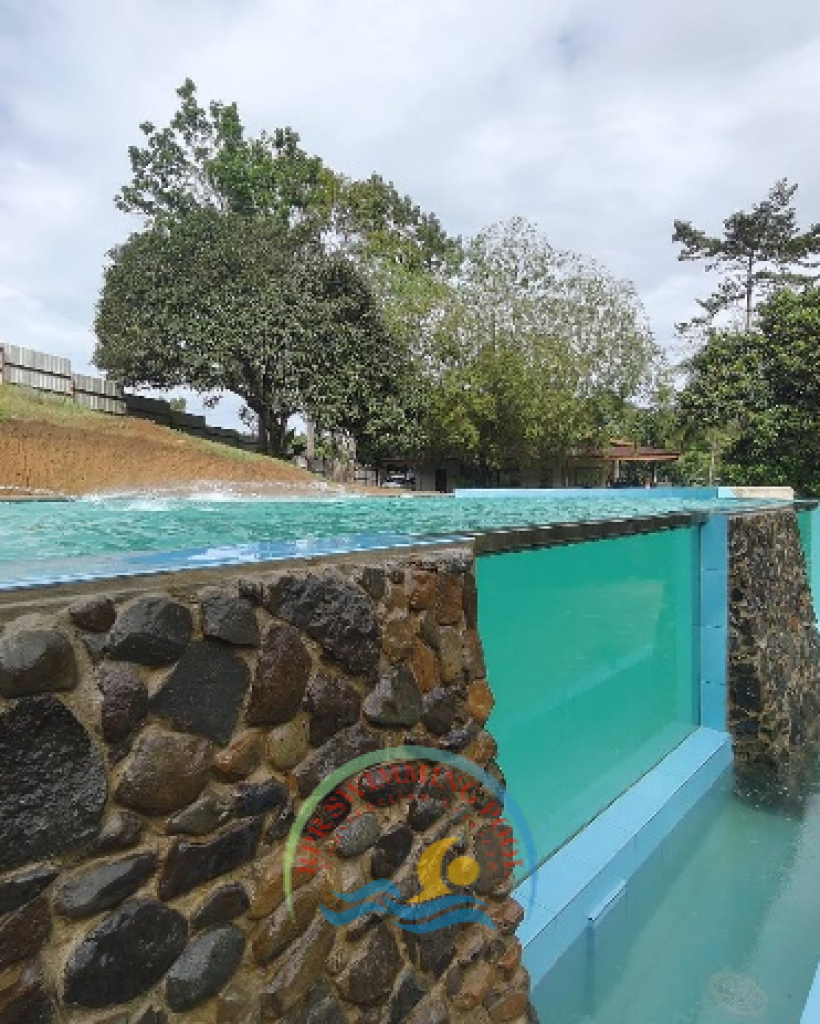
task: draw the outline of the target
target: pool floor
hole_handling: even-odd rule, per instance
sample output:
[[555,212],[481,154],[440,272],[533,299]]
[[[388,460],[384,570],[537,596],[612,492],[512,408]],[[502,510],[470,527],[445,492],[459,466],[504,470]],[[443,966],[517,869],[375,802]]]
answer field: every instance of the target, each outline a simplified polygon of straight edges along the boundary
[[820,959],[820,787],[816,782],[801,812],[786,812],[744,802],[733,794],[733,780],[728,775],[708,794],[629,883],[621,900],[562,957],[550,973],[536,986],[533,998],[543,1024],[733,1024],[749,1019],[764,1024],[798,1024]]

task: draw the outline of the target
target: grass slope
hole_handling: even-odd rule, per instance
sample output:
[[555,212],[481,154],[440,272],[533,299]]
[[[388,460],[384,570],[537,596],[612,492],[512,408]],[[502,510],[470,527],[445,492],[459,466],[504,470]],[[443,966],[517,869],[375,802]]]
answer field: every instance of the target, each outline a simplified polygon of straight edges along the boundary
[[233,486],[238,489],[276,493],[317,492],[317,478],[285,462],[187,435],[146,421],[93,412],[58,397],[20,387],[0,384],[0,490],[46,492],[72,495],[129,490],[189,488],[196,484]]

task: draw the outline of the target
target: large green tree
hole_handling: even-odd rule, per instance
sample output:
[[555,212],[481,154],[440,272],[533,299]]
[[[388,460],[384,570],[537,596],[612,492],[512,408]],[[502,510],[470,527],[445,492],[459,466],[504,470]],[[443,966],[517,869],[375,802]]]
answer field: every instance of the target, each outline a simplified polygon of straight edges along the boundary
[[302,149],[298,134],[288,127],[250,138],[234,104],[199,103],[195,84],[189,78],[177,91],[180,106],[166,128],[143,123],[144,145],[129,148],[132,177],[115,198],[119,209],[142,217],[146,231],[113,251],[98,309],[98,364],[131,384],[181,385],[202,391],[231,391],[242,396],[258,420],[264,448],[280,454],[288,416],[300,411],[331,435],[349,434],[375,459],[388,445],[405,450],[412,447],[418,408],[409,361],[432,305],[433,283],[459,261],[460,241],[448,237],[437,220],[376,174],[361,182],[336,173]]
[[694,227],[690,221],[675,220],[673,242],[682,245],[677,259],[684,261],[705,261],[706,272],[719,272],[723,279],[711,296],[699,302],[704,314],[692,320],[688,326],[700,327],[710,324],[717,314],[741,306],[743,313],[743,329],[751,330],[756,302],[777,288],[790,284],[806,283],[811,277],[807,272],[817,265],[810,261],[820,250],[820,224],[813,224],[805,231],[800,231],[793,202],[798,186],[782,178],[772,186],[766,198],[747,211],[735,212],[725,219],[723,236],[712,236]]
[[713,332],[706,346],[691,360],[689,381],[680,398],[681,413],[693,439],[706,437],[723,458],[719,473],[726,482],[789,485],[804,495],[820,495],[820,288],[782,289],[761,305],[756,330],[741,333]]
[[519,470],[544,473],[579,446],[605,440],[628,401],[642,394],[660,357],[633,287],[613,278],[594,262],[553,248],[534,224],[515,218],[482,232],[466,246],[466,257],[449,301],[437,319],[427,377],[431,395],[427,432],[429,447],[438,454],[458,456],[488,480],[506,471]]
[[347,433],[361,443],[374,445],[379,430],[400,437],[413,426],[406,414],[413,378],[405,351],[394,343],[366,281],[343,253],[328,253],[316,239],[299,237],[273,219],[203,209],[136,234],[112,252],[96,316],[96,364],[126,384],[164,388],[186,386],[202,392],[228,391],[240,396],[259,419],[261,449],[276,456],[284,453],[288,421],[295,412],[310,415],[321,429]]

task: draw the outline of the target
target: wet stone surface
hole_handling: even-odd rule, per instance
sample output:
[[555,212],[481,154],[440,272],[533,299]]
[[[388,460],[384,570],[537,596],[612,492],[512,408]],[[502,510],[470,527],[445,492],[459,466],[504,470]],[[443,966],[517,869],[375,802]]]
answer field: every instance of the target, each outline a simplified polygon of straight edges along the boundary
[[150,815],[165,814],[186,806],[197,799],[207,781],[212,760],[212,747],[208,741],[195,736],[155,731],[146,731],[140,735],[126,764],[116,794],[118,800],[126,806]]
[[428,796],[414,801],[410,806],[408,812],[408,822],[414,831],[424,831],[441,818],[449,809],[449,803],[444,800],[439,800]]
[[162,978],[183,950],[187,937],[187,924],[181,914],[153,900],[135,901],[125,904],[90,932],[69,958],[65,973],[65,999],[70,1004],[95,1008],[125,1003],[150,988]]
[[457,697],[451,688],[438,687],[424,697],[422,722],[434,735],[443,735],[450,729],[454,721],[457,707]]
[[52,922],[50,907],[47,895],[43,894],[28,903],[0,919],[0,971],[14,964],[36,955],[51,934]]
[[203,635],[239,646],[259,646],[260,634],[253,604],[248,600],[229,590],[219,589],[210,589],[201,594],[202,628]]
[[301,708],[311,668],[310,655],[298,630],[285,623],[273,622],[266,631],[262,643],[262,648],[251,690],[247,721],[253,725],[279,725],[290,720]]
[[374,879],[387,878],[391,876],[405,860],[409,853],[413,842],[413,834],[411,829],[404,824],[400,824],[385,832],[374,846],[371,862],[371,873]]
[[102,758],[83,726],[61,702],[49,696],[23,698],[0,717],[0,869],[11,868],[63,852],[92,837],[98,829],[107,793],[107,782]]
[[322,973],[335,938],[335,929],[322,917],[317,917],[306,933],[292,945],[288,956],[271,977],[263,996],[263,1012],[272,1015],[282,1015],[302,1000]]
[[108,853],[129,849],[139,842],[144,830],[144,822],[139,816],[130,812],[114,810],[107,817],[90,850],[92,854]]
[[69,640],[61,633],[45,625],[36,617],[26,617],[15,623],[0,636],[0,696],[11,698],[53,691],[72,690],[77,685],[78,675],[75,655]]
[[57,891],[54,902],[55,909],[64,916],[72,918],[82,918],[114,907],[129,897],[148,880],[156,869],[157,861],[156,854],[150,852],[90,869],[66,882]]
[[316,788],[320,781],[345,764],[356,757],[373,752],[379,748],[379,742],[371,732],[359,723],[341,731],[315,751],[296,767],[293,774],[297,781],[300,794],[306,797]]
[[176,840],[167,855],[159,885],[159,894],[162,899],[169,900],[186,893],[212,879],[231,871],[250,860],[253,856],[259,843],[264,820],[258,817],[239,827],[233,828],[209,842],[201,843],[192,843],[186,840]]
[[147,688],[133,667],[125,663],[105,663],[97,668],[97,684],[102,696],[101,726],[104,738],[111,743],[125,739],[143,720],[148,710],[148,693]]
[[346,857],[354,857],[366,851],[380,838],[380,825],[376,814],[365,812],[357,815],[340,826],[336,831],[334,838],[334,849],[339,856]]
[[340,1001],[331,987],[325,979],[321,979],[312,988],[302,1003],[284,1015],[281,1019],[281,1024],[349,1024],[349,1019]]
[[262,731],[255,729],[245,730],[234,736],[230,745],[215,758],[214,771],[223,779],[227,781],[236,781],[245,778],[254,772],[261,763],[264,751],[264,741]]
[[235,972],[241,960],[245,946],[245,937],[243,932],[235,926],[229,924],[208,931],[194,938],[186,947],[169,972],[166,985],[168,1005],[174,1011],[181,1012],[195,1006],[219,992]]
[[305,757],[308,749],[308,732],[310,725],[305,715],[298,715],[290,721],[271,730],[268,736],[268,756],[271,763],[277,770],[284,771],[292,769]]
[[177,660],[187,647],[192,631],[192,618],[189,609],[164,595],[153,595],[136,599],[123,607],[109,636],[108,647],[111,657],[150,666],[167,664]]
[[422,696],[408,665],[403,665],[382,676],[379,682],[364,701],[363,709],[365,717],[373,723],[382,726],[414,726],[422,716]]
[[231,649],[213,641],[204,640],[192,643],[181,657],[168,679],[151,701],[151,711],[181,729],[192,732],[221,745],[227,744],[232,736],[250,679],[247,666],[240,656]]
[[337,979],[337,985],[345,998],[358,1005],[369,1005],[381,1002],[390,993],[395,979],[401,967],[398,945],[387,924],[381,922],[372,930],[347,967]]
[[283,806],[288,802],[289,792],[285,784],[275,779],[270,779],[264,782],[254,783],[241,783],[236,786],[233,813],[238,817],[248,817],[258,815]]
[[319,893],[313,888],[302,888],[293,895],[292,908],[284,901],[271,916],[265,919],[256,933],[253,942],[253,952],[256,962],[261,965],[269,963],[277,957],[300,935],[306,930],[315,916],[319,905]]
[[116,610],[112,598],[106,595],[94,595],[74,601],[67,610],[72,622],[77,628],[94,633],[106,633],[113,625],[116,618]]
[[335,569],[302,577],[284,577],[271,587],[268,597],[268,606],[272,613],[304,630],[338,661],[353,673],[374,674],[378,666],[380,637],[378,623],[372,601],[362,589]]
[[230,819],[232,812],[232,802],[224,796],[213,794],[207,794],[169,819],[166,825],[166,833],[170,835],[180,834],[201,836],[211,833]]
[[52,864],[43,864],[27,869],[0,881],[0,914],[4,914],[17,909],[32,900],[50,886],[59,873],[59,869]]
[[226,923],[243,914],[250,906],[249,896],[244,886],[240,883],[231,883],[217,888],[207,896],[193,914],[191,921],[193,929],[199,930],[216,925]]
[[349,681],[336,677],[320,676],[313,679],[308,686],[305,702],[305,709],[311,713],[309,738],[312,746],[320,746],[340,730],[357,722],[361,708],[362,699],[356,688]]
[[0,1024],[57,1024],[58,1020],[57,1012],[45,981],[40,963],[34,960],[23,969],[16,981],[0,989]]

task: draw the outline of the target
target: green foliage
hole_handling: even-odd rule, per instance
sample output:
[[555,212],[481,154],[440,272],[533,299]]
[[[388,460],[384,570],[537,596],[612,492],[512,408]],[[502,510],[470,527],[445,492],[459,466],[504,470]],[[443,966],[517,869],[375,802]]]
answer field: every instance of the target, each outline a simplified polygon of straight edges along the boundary
[[711,297],[698,301],[705,314],[680,329],[709,325],[717,314],[742,303],[744,312],[744,329],[751,330],[756,296],[770,294],[775,288],[809,282],[811,276],[801,272],[816,267],[808,258],[820,252],[820,224],[814,224],[803,234],[799,230],[792,201],[798,187],[781,178],[772,186],[766,199],[754,205],[751,211],[736,211],[724,221],[723,237],[710,236],[687,221],[676,220],[673,241],[682,245],[678,258],[682,261],[705,260],[707,272],[718,271],[725,277]]
[[468,245],[456,287],[451,289],[436,319],[433,342],[426,365],[430,400],[426,426],[428,447],[435,455],[456,456],[489,479],[499,472],[517,468],[538,472],[564,458],[574,447],[605,440],[627,401],[641,393],[660,357],[632,287],[612,278],[599,266],[578,256],[554,250],[535,226],[519,218],[484,231]]
[[307,155],[299,146],[299,136],[289,127],[277,129],[271,134],[264,133],[257,139],[247,139],[236,105],[211,102],[207,110],[197,102],[195,85],[189,78],[177,91],[181,105],[167,128],[158,129],[148,121],[139,127],[147,139],[144,149],[133,145],[129,150],[133,179],[118,194],[115,201],[120,210],[142,214],[149,224],[166,223],[206,209],[252,217],[261,216],[272,219],[281,230],[306,221],[313,226],[326,218],[332,179],[318,158]]
[[404,291],[386,283],[400,280],[408,293],[426,290],[428,278],[457,263],[460,243],[447,237],[438,221],[377,175],[359,183],[336,174],[302,149],[298,135],[289,127],[248,139],[235,104],[210,103],[206,109],[198,103],[195,84],[189,78],[177,92],[181,103],[167,128],[142,124],[146,145],[129,149],[133,179],[116,196],[119,209],[143,215],[149,228],[112,252],[97,313],[97,363],[124,381],[164,388],[182,384],[200,391],[230,391],[242,397],[256,417],[265,450],[286,451],[288,418],[297,411],[310,415],[320,430],[352,437],[373,459],[387,453],[387,446],[408,450],[415,442],[419,406],[409,347],[416,341],[414,299],[404,302]]
[[399,402],[400,388],[407,379],[406,359],[387,331],[366,282],[342,254],[328,254],[318,242],[301,239],[283,230],[274,219],[245,217],[206,209],[134,236],[112,252],[94,322],[98,340],[94,362],[124,384],[164,388],[186,386],[202,392],[226,390],[240,396],[259,418],[262,449],[276,455],[285,452],[288,419],[296,412],[307,413],[323,429],[347,432],[366,441],[384,404]]
[[790,485],[802,494],[820,494],[820,300],[820,288],[810,287],[801,291],[781,290],[759,308],[759,330],[747,333],[713,332],[706,347],[689,362],[690,379],[680,398],[681,417],[691,436],[718,454],[721,482],[753,484]]

